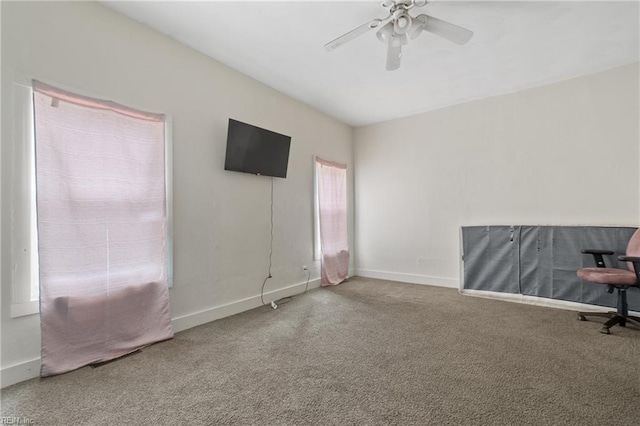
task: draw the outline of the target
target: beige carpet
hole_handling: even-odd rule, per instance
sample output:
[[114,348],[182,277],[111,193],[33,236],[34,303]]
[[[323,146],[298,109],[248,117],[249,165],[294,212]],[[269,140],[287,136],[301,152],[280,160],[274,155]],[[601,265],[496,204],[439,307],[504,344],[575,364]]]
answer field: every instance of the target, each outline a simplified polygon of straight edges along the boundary
[[640,425],[640,329],[615,327],[612,335],[599,334],[599,322],[579,322],[574,312],[461,296],[456,290],[357,278],[337,287],[311,291],[274,310],[266,306],[182,332],[172,340],[146,348],[142,352],[95,369],[88,367],[60,376],[18,384],[2,391],[2,415],[33,419],[36,425],[343,425],[354,424],[445,425]]

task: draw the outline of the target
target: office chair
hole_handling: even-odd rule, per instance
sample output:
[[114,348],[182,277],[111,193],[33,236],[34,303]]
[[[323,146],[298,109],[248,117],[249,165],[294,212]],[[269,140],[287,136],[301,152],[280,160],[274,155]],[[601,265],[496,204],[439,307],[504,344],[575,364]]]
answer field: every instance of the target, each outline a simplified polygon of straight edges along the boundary
[[604,313],[584,312],[578,312],[578,320],[585,321],[587,316],[592,316],[609,318],[603,325],[600,332],[606,334],[610,334],[610,328],[617,324],[624,328],[628,322],[640,327],[640,317],[630,316],[628,312],[627,299],[627,289],[632,288],[640,288],[640,228],[632,236],[628,244],[625,256],[618,256],[619,261],[626,261],[629,269],[607,268],[604,262],[603,255],[613,255],[614,251],[602,250],[581,250],[581,253],[593,255],[596,264],[596,268],[583,268],[576,271],[579,277],[586,281],[607,286],[606,291],[610,293],[617,289],[617,311]]

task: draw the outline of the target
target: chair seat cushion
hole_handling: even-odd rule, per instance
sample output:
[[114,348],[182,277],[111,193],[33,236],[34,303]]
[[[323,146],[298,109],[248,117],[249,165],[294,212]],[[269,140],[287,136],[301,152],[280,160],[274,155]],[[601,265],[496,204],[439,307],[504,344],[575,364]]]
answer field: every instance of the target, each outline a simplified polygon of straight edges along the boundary
[[600,284],[615,285],[634,286],[637,282],[635,273],[627,270],[612,268],[582,268],[577,271],[577,275],[581,278],[587,281]]

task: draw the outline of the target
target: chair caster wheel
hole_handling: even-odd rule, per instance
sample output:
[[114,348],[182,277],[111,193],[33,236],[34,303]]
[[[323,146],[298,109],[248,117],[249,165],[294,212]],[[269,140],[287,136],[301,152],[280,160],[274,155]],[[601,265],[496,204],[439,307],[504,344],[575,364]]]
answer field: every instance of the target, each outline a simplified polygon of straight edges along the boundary
[[587,321],[586,317],[584,315],[580,314],[579,313],[577,319],[580,321]]
[[603,327],[602,327],[600,331],[600,333],[605,334],[611,334],[609,328]]

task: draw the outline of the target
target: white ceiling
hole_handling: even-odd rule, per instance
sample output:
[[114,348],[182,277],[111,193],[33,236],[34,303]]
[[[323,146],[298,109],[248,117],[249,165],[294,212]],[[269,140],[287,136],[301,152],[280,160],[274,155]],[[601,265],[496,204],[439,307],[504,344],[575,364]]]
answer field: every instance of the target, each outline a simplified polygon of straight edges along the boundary
[[638,61],[640,46],[639,1],[522,2],[452,1],[435,0],[424,7],[413,9],[412,14],[426,13],[475,31],[468,45],[459,46],[425,32],[404,47],[401,68],[395,71],[385,71],[386,46],[379,42],[372,31],[331,52],[324,51],[323,44],[374,18],[383,18],[387,14],[378,1],[339,2],[315,1],[285,2],[258,1],[212,2],[124,2],[102,1],[104,5],[116,10],[288,95],[353,126],[358,126],[414,114],[475,99],[492,96],[595,72]]

